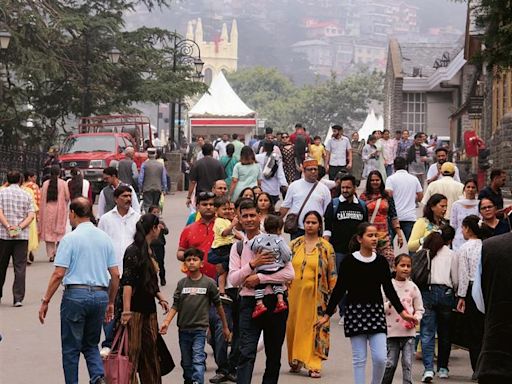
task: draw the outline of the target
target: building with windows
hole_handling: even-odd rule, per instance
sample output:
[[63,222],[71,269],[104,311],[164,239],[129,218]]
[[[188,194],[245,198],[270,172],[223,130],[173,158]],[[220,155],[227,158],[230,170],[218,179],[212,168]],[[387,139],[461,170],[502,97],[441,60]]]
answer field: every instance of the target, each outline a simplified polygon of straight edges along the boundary
[[412,132],[423,132],[440,136],[450,136],[449,120],[452,113],[460,104],[461,70],[465,63],[463,45],[463,38],[454,43],[400,43],[395,38],[389,41],[386,67],[384,113],[384,127],[391,130],[402,130],[407,129]]

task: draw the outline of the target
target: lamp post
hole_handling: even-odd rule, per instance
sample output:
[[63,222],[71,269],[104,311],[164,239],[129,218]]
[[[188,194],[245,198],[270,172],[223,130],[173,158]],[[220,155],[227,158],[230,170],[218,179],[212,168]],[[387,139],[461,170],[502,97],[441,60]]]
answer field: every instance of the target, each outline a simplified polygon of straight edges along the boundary
[[[6,30],[0,29],[0,50],[3,51],[7,50],[10,42],[11,37],[11,33]],[[3,98],[3,82],[4,68],[4,64],[0,62],[0,100],[4,99]],[[2,9],[2,13],[4,13],[5,18],[5,14]],[[1,25],[0,23],[0,27],[1,29]]]
[[[204,63],[201,58],[200,49],[199,45],[193,40],[180,38],[175,31],[174,37],[173,54],[173,64],[172,69],[175,73],[178,64],[194,65],[195,77],[200,79]],[[170,143],[169,148],[172,148],[175,140],[175,128],[176,106],[176,101],[172,99],[169,103],[169,137]],[[179,117],[181,122],[181,97],[179,100]],[[198,55],[194,57],[194,50],[197,49]]]

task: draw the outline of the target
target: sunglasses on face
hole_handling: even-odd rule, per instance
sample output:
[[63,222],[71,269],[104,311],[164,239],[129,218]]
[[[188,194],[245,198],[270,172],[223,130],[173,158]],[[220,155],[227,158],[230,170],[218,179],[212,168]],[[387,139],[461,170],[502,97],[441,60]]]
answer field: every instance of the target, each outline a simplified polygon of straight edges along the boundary
[[207,192],[200,192],[198,196],[201,198],[214,198],[215,196],[215,194],[213,192],[209,191]]

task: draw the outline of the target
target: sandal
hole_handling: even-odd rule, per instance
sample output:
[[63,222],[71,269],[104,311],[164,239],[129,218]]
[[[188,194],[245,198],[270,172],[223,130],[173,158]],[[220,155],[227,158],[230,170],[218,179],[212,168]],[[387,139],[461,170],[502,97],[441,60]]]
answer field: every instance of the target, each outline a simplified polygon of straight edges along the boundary
[[309,373],[309,377],[312,378],[321,378],[321,374],[320,371],[316,371],[310,370]]
[[292,373],[300,373],[300,372],[302,368],[302,363],[298,362],[295,361],[295,362],[290,363],[290,368],[289,372]]

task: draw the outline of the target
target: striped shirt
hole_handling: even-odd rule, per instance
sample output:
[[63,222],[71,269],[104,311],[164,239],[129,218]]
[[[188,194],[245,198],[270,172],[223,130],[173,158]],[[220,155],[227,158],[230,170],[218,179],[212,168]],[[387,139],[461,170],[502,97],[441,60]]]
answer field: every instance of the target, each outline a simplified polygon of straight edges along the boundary
[[[23,191],[17,184],[12,184],[0,191],[0,209],[10,226],[17,226],[27,217],[29,213],[35,211],[32,201],[32,199],[27,192]],[[2,225],[0,225],[0,239],[5,240],[28,240],[29,236],[29,227],[24,228],[17,237],[11,238],[9,235],[8,229]]]

